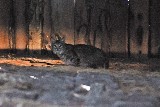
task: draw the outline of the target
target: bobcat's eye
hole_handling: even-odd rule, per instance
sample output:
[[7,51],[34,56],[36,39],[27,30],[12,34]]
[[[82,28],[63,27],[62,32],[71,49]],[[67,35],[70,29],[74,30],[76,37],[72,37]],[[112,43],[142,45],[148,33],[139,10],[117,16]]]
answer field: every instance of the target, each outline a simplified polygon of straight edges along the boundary
[[53,45],[54,48],[56,48],[56,45]]
[[63,47],[61,46],[63,45],[59,45],[59,48]]

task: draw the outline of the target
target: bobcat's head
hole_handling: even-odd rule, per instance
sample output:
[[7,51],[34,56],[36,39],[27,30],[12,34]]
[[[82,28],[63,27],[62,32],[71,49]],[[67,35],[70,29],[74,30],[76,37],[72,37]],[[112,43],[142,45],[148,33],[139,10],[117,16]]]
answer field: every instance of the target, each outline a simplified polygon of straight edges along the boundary
[[[57,39],[55,40],[56,39],[52,40],[51,44],[51,48],[54,53],[58,55],[60,55],[64,53],[65,49],[65,45],[66,45],[64,41],[64,38],[62,38],[58,35]],[[55,36],[56,36],[56,35],[55,34]]]

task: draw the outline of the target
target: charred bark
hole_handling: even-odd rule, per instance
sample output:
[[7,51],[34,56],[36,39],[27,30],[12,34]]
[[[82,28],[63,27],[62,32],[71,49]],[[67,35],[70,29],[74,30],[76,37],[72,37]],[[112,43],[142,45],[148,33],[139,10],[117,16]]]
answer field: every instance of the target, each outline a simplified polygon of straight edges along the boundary
[[151,23],[151,10],[152,4],[152,0],[149,0],[149,4],[148,8],[149,6],[148,15],[148,19],[149,25],[149,29],[148,42],[148,56],[150,59],[151,55],[151,43],[152,39],[151,41],[152,37],[151,39],[151,32],[152,34],[151,30],[151,26],[152,28]]
[[15,13],[15,5],[14,0],[9,1],[11,2],[11,5],[9,15],[10,15],[9,20],[8,30],[8,34],[9,38],[8,37],[9,41],[9,48],[10,48],[12,53],[16,53],[16,42],[15,29],[16,31],[15,24],[15,16],[16,18]]
[[39,9],[39,16],[40,28],[41,42],[41,54],[44,54],[45,52],[45,41],[46,37],[45,39],[44,28],[44,7],[45,3],[44,0],[39,0],[39,7],[38,5]]
[[131,12],[130,5],[130,1],[128,1],[128,16],[127,29],[128,36],[127,37],[127,46],[128,56],[129,58],[131,54],[130,49],[131,48],[130,45],[131,41],[130,43],[131,36],[130,31],[130,26]]
[[33,10],[31,10],[30,6],[31,8],[31,0],[25,0],[25,21],[26,25],[25,23],[26,27],[26,30],[27,42],[26,50],[29,55],[29,40],[30,36],[29,31],[29,26],[33,18]]

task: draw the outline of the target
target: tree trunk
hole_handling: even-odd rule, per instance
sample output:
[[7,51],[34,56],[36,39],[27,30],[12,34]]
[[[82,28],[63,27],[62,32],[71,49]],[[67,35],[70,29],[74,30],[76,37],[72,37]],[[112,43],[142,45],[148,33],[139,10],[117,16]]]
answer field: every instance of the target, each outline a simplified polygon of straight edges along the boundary
[[6,50],[10,48],[9,43],[9,32],[8,32],[10,28],[9,27],[10,12],[11,4],[10,0],[0,0],[0,50]]

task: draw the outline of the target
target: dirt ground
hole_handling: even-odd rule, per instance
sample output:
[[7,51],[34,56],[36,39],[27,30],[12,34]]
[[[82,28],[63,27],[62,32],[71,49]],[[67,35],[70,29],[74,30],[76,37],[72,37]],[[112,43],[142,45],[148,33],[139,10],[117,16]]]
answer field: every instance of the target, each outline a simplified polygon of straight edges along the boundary
[[[109,69],[105,69],[101,68],[97,69],[86,68],[69,66],[64,65],[63,61],[57,60],[53,60],[53,58],[39,58],[23,57],[1,56],[0,59],[0,106],[19,107],[25,107],[29,106],[40,107],[48,106],[49,107],[53,105],[73,106],[99,106],[103,107],[107,106],[114,107],[129,107],[127,106],[134,107],[136,106],[141,107],[159,107],[160,97],[160,64],[159,66],[160,59],[134,60],[136,59],[110,59],[110,65]],[[136,101],[139,97],[141,98]]]

